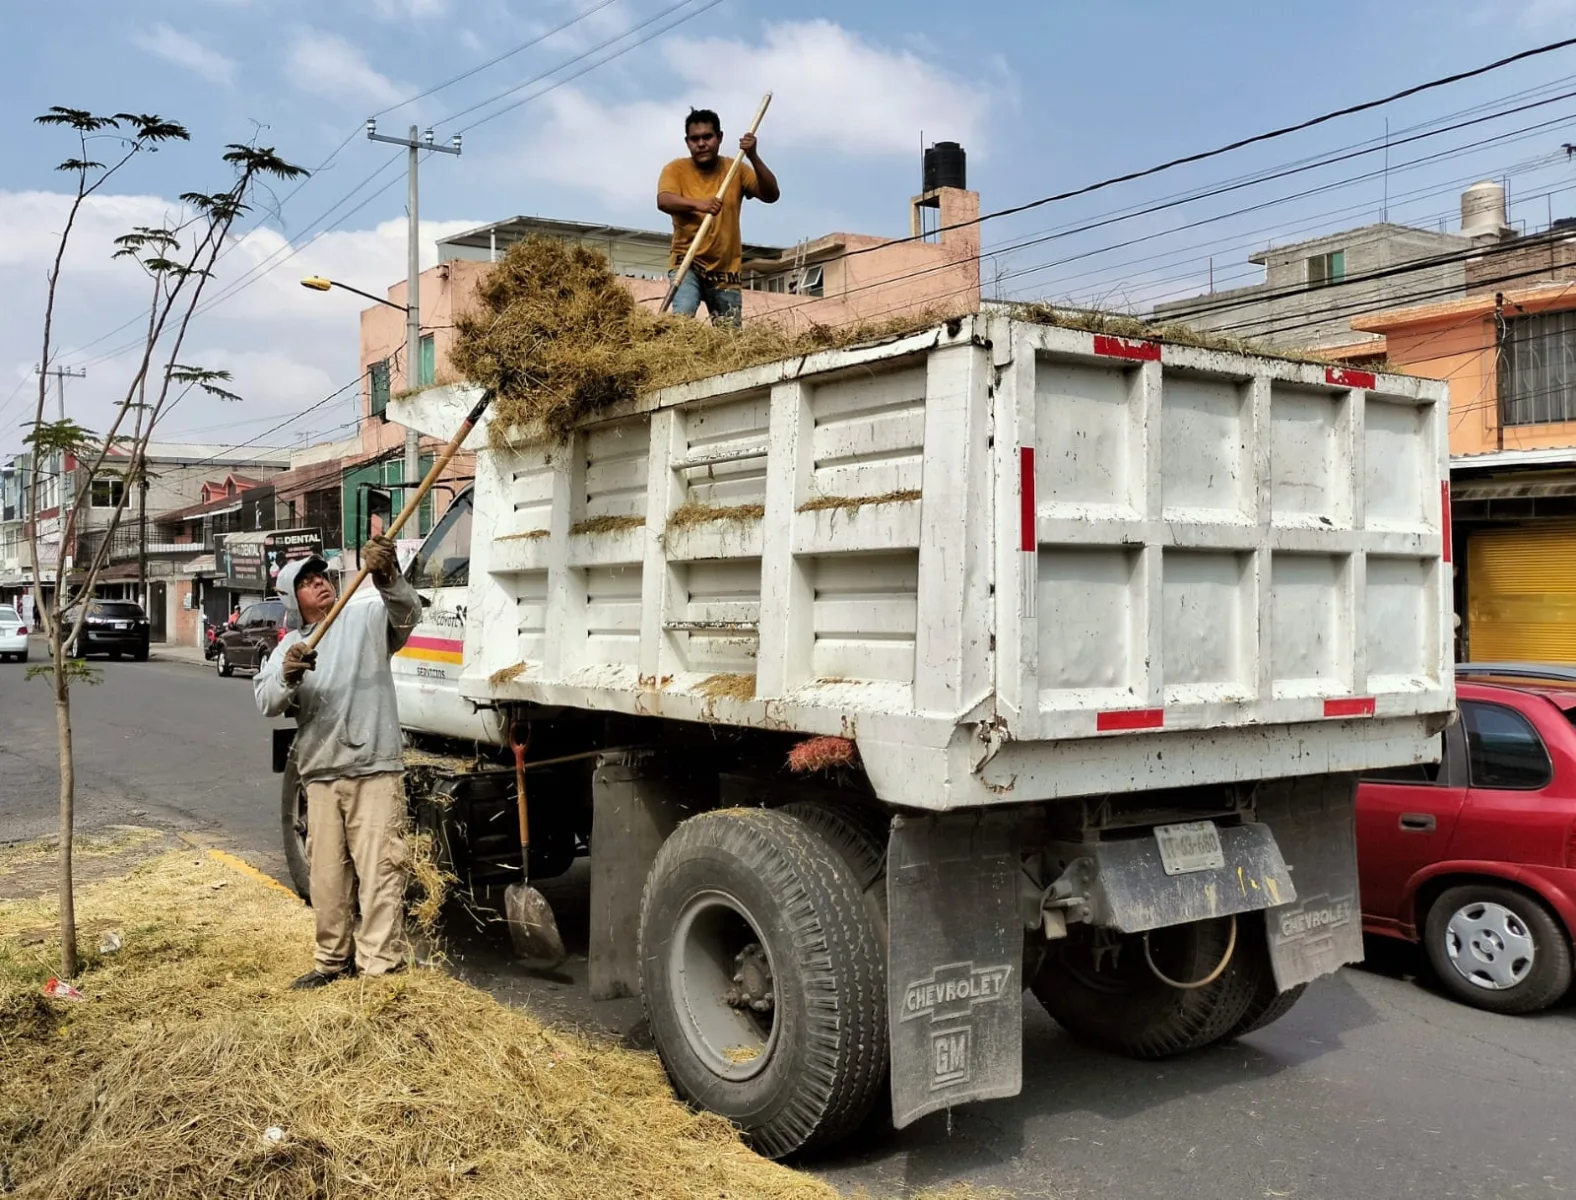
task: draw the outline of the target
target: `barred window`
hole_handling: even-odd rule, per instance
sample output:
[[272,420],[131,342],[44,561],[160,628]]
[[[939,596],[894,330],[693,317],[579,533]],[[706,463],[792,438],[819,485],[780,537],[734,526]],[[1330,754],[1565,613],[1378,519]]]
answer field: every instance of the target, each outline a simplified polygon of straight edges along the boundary
[[1507,318],[1499,359],[1498,386],[1504,425],[1524,425],[1576,420],[1576,310]]

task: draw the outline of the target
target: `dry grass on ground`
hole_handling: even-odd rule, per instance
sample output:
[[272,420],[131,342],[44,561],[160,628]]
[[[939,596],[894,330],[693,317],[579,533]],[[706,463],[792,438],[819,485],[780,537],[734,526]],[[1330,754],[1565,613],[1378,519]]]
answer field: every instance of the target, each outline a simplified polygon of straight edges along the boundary
[[183,851],[86,890],[78,901],[81,920],[121,931],[125,948],[110,958],[91,957],[79,983],[87,1003],[45,1000],[39,990],[59,952],[52,942],[23,946],[19,934],[53,923],[45,901],[0,903],[0,1156],[20,1197],[500,1197],[830,1198],[836,1193],[816,1180],[758,1158],[719,1118],[691,1113],[673,1100],[656,1058],[551,1029],[440,973],[420,970],[393,979],[355,981],[313,993],[289,993],[284,986],[305,965],[311,936],[310,913],[289,896]]

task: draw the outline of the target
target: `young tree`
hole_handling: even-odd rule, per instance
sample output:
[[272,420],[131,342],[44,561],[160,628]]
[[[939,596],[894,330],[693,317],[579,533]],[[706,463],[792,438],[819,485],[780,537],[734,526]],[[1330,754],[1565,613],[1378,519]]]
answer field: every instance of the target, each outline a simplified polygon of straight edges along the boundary
[[[35,603],[49,646],[49,662],[27,672],[52,680],[59,748],[60,788],[59,900],[63,978],[73,977],[78,971],[72,869],[75,785],[70,694],[73,682],[94,683],[98,677],[67,651],[79,643],[95,584],[105,565],[134,487],[147,478],[147,447],[160,421],[194,389],[223,401],[240,399],[223,386],[229,374],[181,363],[181,353],[197,306],[233,227],[259,185],[303,177],[306,171],[279,158],[270,147],[227,145],[222,157],[233,173],[233,183],[221,191],[184,193],[179,219],[166,228],[142,226],[117,239],[115,257],[133,259],[149,278],[151,295],[142,351],[106,431],[98,435],[71,419],[45,420],[46,376],[54,357],[53,323],[64,258],[80,211],[89,198],[138,154],[190,137],[185,127],[156,116],[122,113],[107,116],[57,106],[36,119],[39,124],[68,129],[76,135],[80,153],[57,168],[75,177],[76,190],[47,280],[37,406],[26,441],[33,453],[30,498]],[[40,478],[50,461],[63,481],[84,464],[87,482],[68,503],[62,486],[55,588],[46,602],[38,567]],[[67,568],[95,478],[116,478],[123,483],[102,538],[91,547],[85,569]],[[117,147],[108,164],[91,159],[93,142]]]

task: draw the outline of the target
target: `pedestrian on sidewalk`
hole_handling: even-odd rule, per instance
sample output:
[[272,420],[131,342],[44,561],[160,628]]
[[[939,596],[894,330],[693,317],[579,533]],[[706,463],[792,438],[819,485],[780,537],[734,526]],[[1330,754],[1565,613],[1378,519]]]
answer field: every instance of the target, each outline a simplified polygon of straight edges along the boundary
[[742,322],[742,242],[740,212],[744,196],[772,204],[780,198],[779,182],[760,156],[755,135],[747,133],[740,140],[740,151],[749,162],[740,166],[723,197],[716,195],[733,160],[720,156],[722,130],[719,116],[710,109],[692,109],[685,121],[685,139],[690,157],[670,161],[659,174],[657,208],[673,219],[669,277],[672,281],[708,213],[715,218],[690,268],[673,298],[672,311],[694,317],[703,301],[713,324],[739,326]]
[[[279,573],[278,593],[286,608],[287,633],[254,681],[255,700],[265,717],[294,714],[298,725],[294,754],[308,800],[307,854],[317,937],[313,969],[290,985],[299,990],[318,988],[359,972],[380,976],[402,968],[405,962],[404,909],[406,870],[402,741],[390,657],[402,647],[421,616],[420,596],[399,571],[395,545],[387,537],[375,537],[362,552],[380,599],[349,604],[313,652],[304,643],[338,598],[324,559],[316,555],[289,564]],[[353,927],[353,899],[359,899],[360,928]]]

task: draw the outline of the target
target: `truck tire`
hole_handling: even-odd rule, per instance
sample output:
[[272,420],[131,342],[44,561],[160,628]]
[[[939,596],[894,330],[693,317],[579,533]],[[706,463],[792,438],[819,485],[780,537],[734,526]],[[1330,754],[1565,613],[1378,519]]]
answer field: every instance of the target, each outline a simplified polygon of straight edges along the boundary
[[658,1052],[679,1096],[734,1122],[758,1151],[774,1158],[834,1142],[854,1131],[876,1103],[886,1078],[887,1044],[884,942],[861,883],[840,850],[802,819],[785,811],[735,809],[702,814],[681,824],[662,846],[647,878],[642,900],[639,939],[644,1006]]
[[310,905],[310,871],[306,851],[307,809],[305,788],[300,781],[293,753],[288,759],[282,776],[281,813],[281,828],[284,852],[292,885],[304,903]]
[[1573,975],[1571,942],[1563,926],[1540,901],[1515,888],[1484,883],[1453,887],[1443,892],[1430,906],[1424,925],[1425,948],[1431,964],[1445,989],[1461,1002],[1488,1011],[1511,1015],[1537,1012],[1556,1002],[1569,990]]
[[[1241,1020],[1255,994],[1256,974],[1234,950],[1232,960],[1216,980],[1202,987],[1181,990],[1159,980],[1146,962],[1142,935],[1106,935],[1114,940],[1101,945],[1100,931],[1081,927],[1050,950],[1031,986],[1046,1011],[1073,1036],[1109,1050],[1140,1059],[1159,1059],[1195,1050],[1225,1037]],[[1151,952],[1158,966],[1173,980],[1192,981],[1206,977],[1220,965],[1230,942],[1230,918],[1178,925],[1150,932]]]
[[1242,923],[1239,933],[1239,952],[1244,954],[1244,966],[1253,973],[1254,991],[1244,1014],[1226,1036],[1230,1038],[1240,1037],[1266,1027],[1287,1014],[1306,990],[1307,984],[1299,984],[1284,991],[1279,990],[1270,958],[1262,913],[1238,918]]
[[817,799],[790,803],[781,810],[799,820],[840,854],[856,877],[875,919],[884,954],[887,940],[887,904],[886,873],[889,832],[889,818],[882,812],[864,805]]

